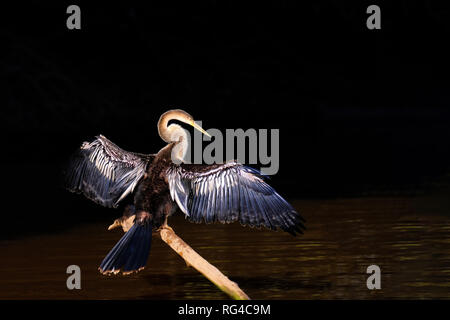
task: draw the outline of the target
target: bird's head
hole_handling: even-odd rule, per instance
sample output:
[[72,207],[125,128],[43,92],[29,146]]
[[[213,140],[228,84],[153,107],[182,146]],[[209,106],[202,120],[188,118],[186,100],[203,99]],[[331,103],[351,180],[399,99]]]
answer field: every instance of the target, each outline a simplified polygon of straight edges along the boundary
[[175,110],[170,110],[162,114],[158,122],[158,131],[160,136],[165,142],[169,143],[174,142],[178,142],[181,136],[185,136],[184,130],[182,127],[176,124],[172,124],[168,125],[169,121],[173,120],[177,120],[192,126],[197,130],[201,132],[209,137],[211,137],[201,126],[197,124],[192,116],[188,113],[183,110],[179,109],[173,109]]

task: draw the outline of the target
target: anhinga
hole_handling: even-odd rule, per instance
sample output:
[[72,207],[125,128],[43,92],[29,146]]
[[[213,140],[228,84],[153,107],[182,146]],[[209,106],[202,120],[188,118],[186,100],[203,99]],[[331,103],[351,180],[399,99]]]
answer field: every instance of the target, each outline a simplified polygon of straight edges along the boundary
[[233,161],[222,164],[203,165],[182,163],[173,160],[173,156],[178,160],[183,159],[188,147],[187,133],[181,126],[173,123],[168,125],[169,121],[176,120],[190,125],[204,134],[208,135],[194,120],[189,114],[181,110],[170,110],[161,116],[158,123],[158,131],[161,138],[168,144],[156,154],[142,154],[124,151],[102,135],[90,143],[84,142],[72,160],[66,174],[67,187],[70,191],[83,193],[86,197],[106,207],[116,207],[120,201],[130,194],[134,194],[134,206],[127,206],[123,218],[135,214],[134,223],[103,260],[99,269],[103,274],[116,273],[121,271],[125,274],[145,268],[150,250],[152,234],[152,228],[167,228],[167,217],[171,215],[179,208],[191,222],[216,222],[227,223],[238,221],[243,225],[258,227],[264,226],[273,230],[281,229],[295,235],[304,229],[302,217],[274,189],[264,182],[264,176],[256,170]]

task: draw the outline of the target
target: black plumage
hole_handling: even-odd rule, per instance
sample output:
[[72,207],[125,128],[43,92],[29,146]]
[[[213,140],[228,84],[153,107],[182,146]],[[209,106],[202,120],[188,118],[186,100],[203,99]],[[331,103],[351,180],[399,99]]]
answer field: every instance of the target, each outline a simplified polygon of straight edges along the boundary
[[91,142],[84,142],[78,151],[73,155],[66,172],[65,178],[67,190],[82,193],[88,198],[103,206],[110,207],[117,207],[118,202],[127,195],[132,192],[138,182],[145,174],[148,164],[153,161],[155,155],[149,154],[142,154],[124,151],[105,137],[101,135]]
[[239,220],[241,224],[256,227],[266,227],[274,230],[279,228],[292,234],[301,233],[304,227],[302,222],[304,221],[291,205],[286,201],[270,186],[264,181],[264,177],[256,170],[233,161],[225,164],[199,165],[183,164],[179,165],[171,164],[167,170],[167,177],[172,197],[190,221],[211,223],[216,222],[227,223]]

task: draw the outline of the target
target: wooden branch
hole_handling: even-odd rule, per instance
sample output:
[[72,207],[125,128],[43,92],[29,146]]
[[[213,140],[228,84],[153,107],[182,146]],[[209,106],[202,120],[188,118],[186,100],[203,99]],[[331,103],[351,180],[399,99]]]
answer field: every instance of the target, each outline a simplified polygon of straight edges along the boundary
[[[201,273],[221,290],[227,294],[232,298],[236,300],[251,300],[239,287],[236,283],[230,280],[218,269],[201,256],[179,237],[175,233],[172,228],[165,226],[160,229],[159,232],[161,239],[166,243],[179,255],[184,259],[188,267],[191,266]],[[126,218],[116,219],[113,224],[108,227],[108,230],[121,226],[126,233],[132,226],[134,219],[134,215]]]
[[221,290],[227,294],[232,298],[236,300],[251,300],[239,287],[236,283],[230,280],[218,269],[202,257],[180,238],[175,233],[171,228],[165,227],[160,230],[161,239],[165,242],[178,254],[183,258],[188,266],[191,266],[201,273]]

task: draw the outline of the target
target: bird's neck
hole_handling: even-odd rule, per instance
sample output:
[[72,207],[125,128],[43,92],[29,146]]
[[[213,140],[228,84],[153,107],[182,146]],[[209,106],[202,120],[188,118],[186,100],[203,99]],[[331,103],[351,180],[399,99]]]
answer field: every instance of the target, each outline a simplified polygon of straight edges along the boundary
[[158,132],[160,136],[165,142],[169,143],[173,142],[171,139],[171,130],[169,130],[168,123],[169,122],[171,118],[169,117],[165,114],[163,114],[159,120],[158,122],[157,129],[158,127]]
[[176,124],[171,124],[170,126],[161,128],[160,133],[161,138],[169,144],[161,150],[164,157],[170,158],[174,163],[179,164],[182,162],[186,162],[185,159],[189,146],[189,136],[187,131],[180,126]]
[[180,126],[180,130],[177,130],[177,132],[173,134],[175,139],[174,145],[172,151],[172,161],[175,163],[185,162],[185,157],[187,153],[189,145],[188,136],[187,132],[183,129]]
[[175,163],[179,164],[180,162],[184,162],[185,157],[188,150],[189,144],[188,137],[188,132],[177,124],[171,123],[173,124],[168,125],[170,120],[176,119],[181,121],[179,117],[169,112],[161,116],[158,122],[158,131],[161,138],[170,145],[172,145],[171,150],[171,160]]

